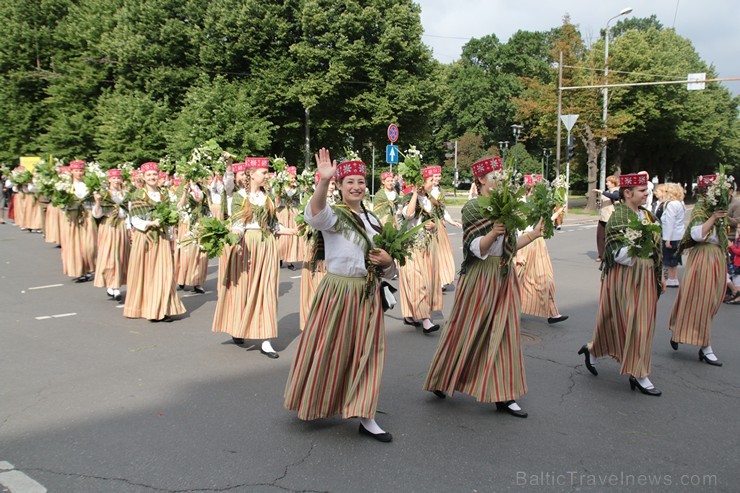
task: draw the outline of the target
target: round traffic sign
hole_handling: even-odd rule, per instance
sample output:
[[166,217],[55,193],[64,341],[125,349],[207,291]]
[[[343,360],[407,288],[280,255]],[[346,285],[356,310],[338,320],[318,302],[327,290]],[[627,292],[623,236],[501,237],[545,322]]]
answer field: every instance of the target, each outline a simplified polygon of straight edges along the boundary
[[399,131],[397,126],[396,124],[392,124],[388,126],[387,134],[388,138],[391,143],[395,143],[398,139],[399,135]]

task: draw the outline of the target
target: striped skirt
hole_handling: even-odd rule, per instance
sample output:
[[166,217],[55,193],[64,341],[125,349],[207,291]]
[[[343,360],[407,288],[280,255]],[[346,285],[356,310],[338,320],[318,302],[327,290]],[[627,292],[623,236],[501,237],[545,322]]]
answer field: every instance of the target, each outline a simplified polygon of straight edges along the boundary
[[65,231],[62,244],[62,261],[64,274],[71,277],[79,277],[91,273],[95,270],[97,234],[97,226],[90,212],[85,209],[84,218],[80,219],[77,212],[64,214],[64,227]]
[[424,387],[428,391],[440,390],[450,395],[457,391],[470,395],[480,402],[498,402],[514,400],[525,394],[527,389],[520,338],[520,326],[519,315],[520,305],[518,281],[513,269],[509,268],[506,277],[502,276],[503,271],[500,265],[500,257],[489,257],[485,260],[473,262],[468,268],[467,272],[459,277],[452,311],[441,335],[437,349],[430,366]]
[[94,283],[94,287],[117,289],[126,284],[127,270],[130,252],[130,241],[128,231],[124,220],[117,217],[104,217],[98,228],[98,250]]
[[311,307],[313,303],[314,297],[320,283],[326,273],[325,261],[317,259],[314,271],[309,268],[309,259],[304,259],[301,275],[301,289],[300,312],[300,329],[304,330],[306,321]]
[[180,223],[178,227],[177,240],[174,253],[174,260],[175,281],[177,285],[200,286],[205,284],[208,266],[208,257],[206,253],[201,252],[197,243],[192,243],[183,246],[179,242],[189,241],[190,235],[190,225],[188,221],[184,223]]
[[[303,238],[296,235],[280,235],[277,239],[279,255],[279,259],[284,262],[291,263],[297,262],[303,260],[304,254],[304,242]],[[277,215],[279,223],[286,228],[294,229],[297,227],[295,219],[299,213],[298,209],[291,207],[283,207],[278,210]]]
[[[430,317],[433,306],[433,294],[435,286],[433,286],[433,272],[439,272],[432,265],[431,249],[421,247],[414,249],[406,261],[405,265],[399,269],[401,308],[404,317],[410,317],[420,320]],[[439,285],[440,293],[441,299],[441,285]]]
[[220,220],[224,220],[224,215],[222,207],[222,205],[220,204],[209,203],[209,209],[211,213],[212,216],[215,217]]
[[276,338],[278,334],[277,323],[277,309],[279,270],[276,239],[273,235],[268,235],[264,238],[261,230],[247,230],[242,240],[234,246],[226,246],[219,260],[219,290],[212,328],[212,332],[225,332],[236,338],[257,339],[267,339]]
[[13,199],[14,221],[17,226],[21,228],[27,228],[25,216],[26,200],[27,195],[22,192],[18,192],[13,195]]
[[645,377],[650,373],[651,349],[653,340],[658,297],[653,268],[653,259],[636,258],[634,266],[630,267],[618,264],[611,268],[601,283],[600,298],[594,336],[589,348],[594,357],[610,356],[621,364],[621,374],[628,374],[638,378]]
[[45,242],[49,243],[61,244],[60,235],[60,222],[62,218],[60,209],[50,204],[49,204],[46,211],[44,227]]
[[34,195],[30,194],[27,194],[24,202],[25,208],[24,215],[26,228],[35,230],[39,230],[43,228],[43,221],[41,205]]
[[519,281],[522,309],[522,313],[539,317],[556,317],[559,313],[555,300],[555,287],[553,270],[548,250],[544,238],[538,237],[537,239],[518,251],[519,256],[523,261],[523,265],[517,272]]
[[442,286],[453,284],[455,277],[455,265],[453,252],[446,226],[443,220],[437,221],[437,241],[438,249],[436,270],[438,270]]
[[726,288],[726,269],[725,256],[718,245],[704,243],[695,246],[689,251],[688,260],[683,279],[670,315],[669,327],[672,332],[672,340],[676,342],[693,345],[706,346],[711,344],[711,331],[713,319],[721,306]]
[[332,416],[341,413],[344,418],[355,417],[374,418],[380,391],[385,352],[385,339],[384,320],[379,289],[370,297],[365,295],[366,278],[350,278],[328,273],[320,283],[309,314],[305,329],[302,334],[286,387],[284,406],[288,409],[298,411],[298,419],[311,420]]
[[127,272],[127,286],[123,316],[130,318],[143,318],[151,320],[159,320],[167,316],[180,315],[186,311],[177,294],[173,274],[173,261],[170,241],[165,237],[161,236],[154,240],[145,233],[138,230],[134,230]]

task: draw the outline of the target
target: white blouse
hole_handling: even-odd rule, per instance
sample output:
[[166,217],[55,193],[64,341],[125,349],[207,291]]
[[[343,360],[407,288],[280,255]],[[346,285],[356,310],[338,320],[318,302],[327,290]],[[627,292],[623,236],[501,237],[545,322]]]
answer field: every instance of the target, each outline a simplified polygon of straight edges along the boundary
[[698,243],[702,243],[719,244],[719,240],[718,236],[716,232],[716,226],[712,227],[709,235],[705,239],[702,235],[702,225],[692,226],[690,231],[691,237],[694,241]]
[[[249,201],[253,205],[261,207],[264,207],[267,200],[267,196],[263,192],[259,191],[255,193],[247,193],[245,189],[239,189],[236,193],[240,194],[245,199]],[[261,230],[261,224],[256,220],[256,216],[252,216],[254,220],[248,223],[243,223],[234,225],[235,228],[243,232],[247,230]],[[231,216],[231,209],[232,201],[228,201],[229,213]],[[278,225],[278,230],[283,228],[279,225]]]
[[499,235],[486,252],[481,252],[480,243],[483,237],[484,236],[477,237],[471,241],[470,250],[478,259],[484,260],[490,256],[501,256],[503,253],[503,242],[505,235]]
[[[325,253],[325,263],[327,272],[347,277],[359,277],[363,278],[367,276],[367,270],[365,266],[364,252],[361,247],[345,238],[344,234],[336,229],[338,219],[336,214],[328,204],[324,208],[320,213],[314,216],[311,209],[311,200],[306,206],[304,216],[306,223],[323,234]],[[372,238],[377,233],[363,213],[361,217],[368,236],[372,243]],[[383,273],[385,277],[393,276],[396,272],[395,262]],[[369,216],[376,226],[383,227],[374,216]]]
[[[432,212],[432,204],[430,200],[427,196],[423,195],[417,195],[417,199],[418,203],[422,206],[423,210],[429,214]],[[404,206],[403,211],[403,216],[408,222],[410,228],[414,227],[421,223],[421,217],[408,216],[406,206]]]

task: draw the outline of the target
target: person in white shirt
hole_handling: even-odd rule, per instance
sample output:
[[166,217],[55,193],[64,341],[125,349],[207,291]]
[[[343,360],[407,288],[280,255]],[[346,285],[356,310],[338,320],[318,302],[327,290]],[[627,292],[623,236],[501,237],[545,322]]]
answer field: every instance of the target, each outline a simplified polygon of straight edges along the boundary
[[664,194],[662,211],[660,217],[662,226],[663,252],[663,264],[666,269],[668,274],[666,282],[666,287],[679,287],[678,274],[678,265],[682,264],[681,255],[678,251],[678,247],[685,232],[685,206],[683,202],[684,196],[683,188],[679,184],[672,183],[666,185],[663,194]]
[[[362,161],[348,161],[337,165],[325,148],[315,156],[320,180],[305,210],[305,220],[314,229],[321,232],[325,247],[326,274],[318,287],[291,369],[284,396],[284,407],[298,412],[298,419],[311,420],[328,417],[341,413],[344,418],[360,417],[359,433],[383,442],[391,442],[392,435],[384,431],[375,420],[382,377],[385,349],[385,333],[379,277],[390,277],[396,272],[395,263],[386,251],[375,248],[371,238],[381,230],[381,222],[362,205],[366,184],[366,167]],[[332,207],[327,204],[327,192],[331,178],[336,173],[342,202]]]

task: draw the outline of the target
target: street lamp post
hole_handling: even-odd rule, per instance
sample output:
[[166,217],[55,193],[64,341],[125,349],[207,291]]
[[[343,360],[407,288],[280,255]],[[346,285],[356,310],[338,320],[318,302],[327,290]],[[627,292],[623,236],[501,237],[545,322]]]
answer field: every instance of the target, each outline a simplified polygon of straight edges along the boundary
[[[609,45],[609,25],[611,21],[621,16],[631,13],[633,9],[630,6],[621,10],[620,13],[614,16],[607,21],[605,32],[605,66],[604,73],[606,85],[608,82],[608,67]],[[603,190],[605,186],[607,151],[607,139],[605,134],[602,138],[603,147],[602,150],[600,167],[599,188]],[[603,90],[603,110],[602,115],[604,130],[606,132],[607,124],[608,89],[606,86]]]
[[551,150],[549,149],[544,149],[543,151],[543,155],[545,159],[545,167],[543,175],[545,180],[548,180],[549,172],[549,158],[551,155]]
[[511,126],[515,140],[515,151],[514,166],[514,170],[517,171],[518,165],[518,139],[521,133],[523,126],[519,124],[513,124]]
[[506,156],[506,152],[508,149],[509,145],[509,141],[500,141],[498,142],[499,146],[499,150],[500,150],[502,155],[501,156],[503,162],[505,162]]

